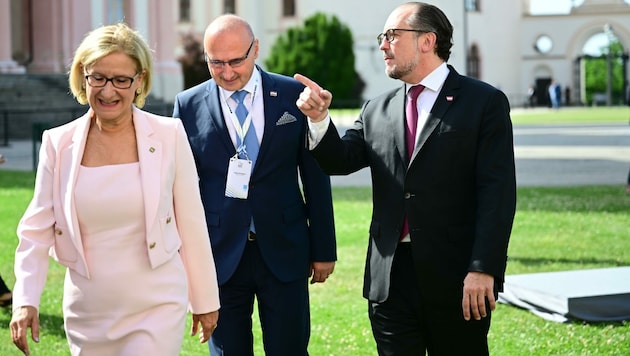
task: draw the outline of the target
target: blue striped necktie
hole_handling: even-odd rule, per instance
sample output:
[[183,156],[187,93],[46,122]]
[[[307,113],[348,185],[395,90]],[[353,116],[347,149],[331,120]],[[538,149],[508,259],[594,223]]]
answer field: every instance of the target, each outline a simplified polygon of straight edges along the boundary
[[[252,166],[254,166],[259,152],[259,145],[255,129],[252,121],[244,139],[246,157],[244,154],[240,154],[238,158],[247,158],[252,161]],[[248,111],[244,103],[247,91],[241,90],[233,93],[231,97],[237,102],[235,112],[241,126],[242,127],[248,114]],[[237,146],[241,147],[241,139],[237,134]]]

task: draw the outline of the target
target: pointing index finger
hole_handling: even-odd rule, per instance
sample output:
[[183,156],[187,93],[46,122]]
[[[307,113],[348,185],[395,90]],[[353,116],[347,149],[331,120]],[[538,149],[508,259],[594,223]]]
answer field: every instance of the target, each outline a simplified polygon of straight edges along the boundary
[[319,94],[319,93],[322,89],[318,84],[307,77],[298,73],[294,74],[294,79],[298,80],[300,82],[304,85],[308,87],[313,91]]

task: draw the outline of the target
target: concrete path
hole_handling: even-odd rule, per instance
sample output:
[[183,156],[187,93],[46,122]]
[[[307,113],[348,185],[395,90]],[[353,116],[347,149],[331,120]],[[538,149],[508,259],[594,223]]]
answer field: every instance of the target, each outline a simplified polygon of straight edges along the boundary
[[[625,185],[630,167],[630,125],[620,124],[582,125],[565,125],[515,126],[514,133],[517,182],[519,186],[599,185]],[[19,170],[28,171],[33,169],[32,145],[31,141],[10,141],[8,147],[0,146],[0,152],[8,162],[0,166],[0,175],[2,170]],[[368,168],[347,176],[335,176],[331,178],[334,186],[370,186],[371,182]],[[341,133],[352,123],[353,118],[333,118],[340,127]]]

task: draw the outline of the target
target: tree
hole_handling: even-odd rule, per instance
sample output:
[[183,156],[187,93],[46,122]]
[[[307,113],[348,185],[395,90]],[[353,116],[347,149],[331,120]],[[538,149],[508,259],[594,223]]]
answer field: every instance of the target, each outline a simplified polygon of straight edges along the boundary
[[361,94],[365,85],[355,70],[354,65],[353,40],[351,31],[334,16],[328,17],[322,13],[316,13],[305,20],[304,27],[296,27],[290,28],[278,37],[265,61],[266,68],[270,71],[291,76],[296,73],[306,75],[334,94],[332,107],[358,107],[361,101]]
[[[584,69],[587,74],[585,83],[586,93],[586,98],[589,103],[593,101],[593,94],[598,93],[606,93],[608,81],[610,79],[612,84],[612,90],[613,104],[623,104],[625,99],[624,94],[624,84],[623,61],[624,60],[623,47],[619,41],[613,40],[608,47],[602,48],[602,55],[598,57],[586,57]],[[612,69],[611,78],[608,78],[607,56],[610,51]]]
[[204,52],[201,38],[191,33],[186,33],[181,36],[183,52],[177,59],[181,64],[184,77],[184,90],[203,82],[211,78],[207,65],[204,58]]

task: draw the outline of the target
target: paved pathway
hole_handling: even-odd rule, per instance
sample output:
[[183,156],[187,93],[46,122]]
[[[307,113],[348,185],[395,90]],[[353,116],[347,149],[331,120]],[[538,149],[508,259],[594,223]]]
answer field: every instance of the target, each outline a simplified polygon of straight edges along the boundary
[[[521,186],[595,185],[625,185],[630,165],[630,125],[620,124],[531,126],[516,126],[514,130],[517,184]],[[27,171],[33,169],[32,142],[25,141],[10,141],[8,147],[0,147],[0,152],[8,161],[0,166],[0,170],[22,170]],[[335,176],[331,178],[334,186],[369,186],[371,182],[368,168],[347,176]],[[338,118],[334,122],[339,122],[342,133],[351,123],[354,118]]]

